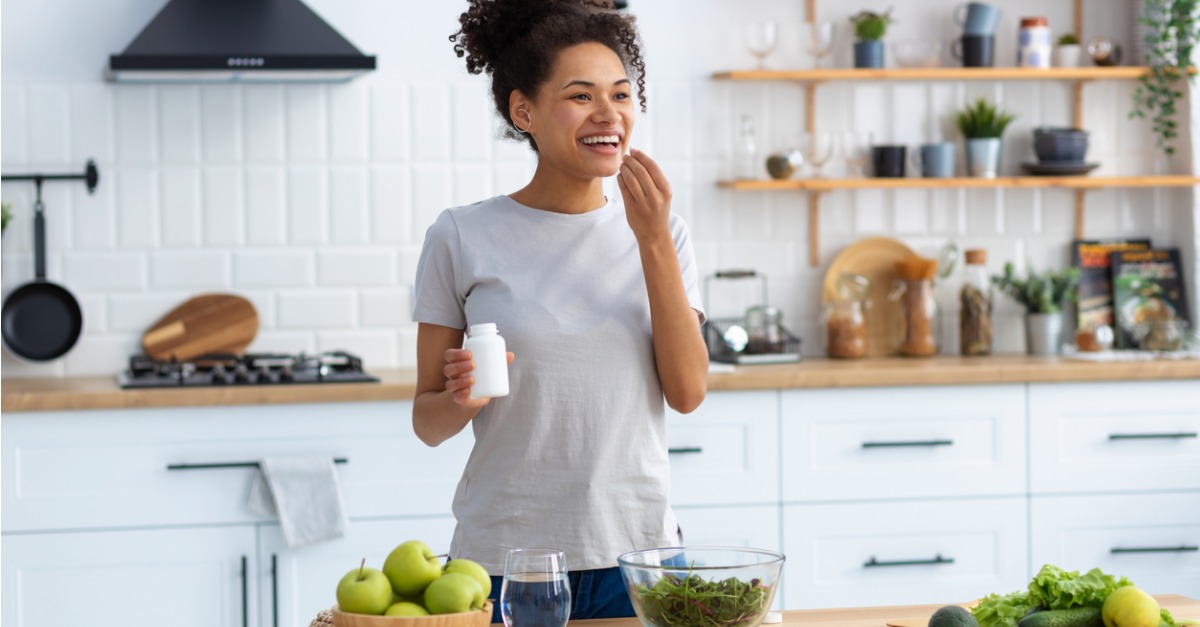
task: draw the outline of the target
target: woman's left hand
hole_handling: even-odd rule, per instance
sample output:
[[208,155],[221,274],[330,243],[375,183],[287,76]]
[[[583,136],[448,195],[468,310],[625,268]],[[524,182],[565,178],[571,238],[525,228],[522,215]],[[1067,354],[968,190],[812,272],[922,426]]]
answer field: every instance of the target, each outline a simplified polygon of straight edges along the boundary
[[659,236],[665,236],[670,240],[669,221],[671,194],[670,186],[660,167],[645,153],[631,148],[630,154],[625,156],[617,177],[617,182],[623,198],[628,223],[639,241],[651,240]]

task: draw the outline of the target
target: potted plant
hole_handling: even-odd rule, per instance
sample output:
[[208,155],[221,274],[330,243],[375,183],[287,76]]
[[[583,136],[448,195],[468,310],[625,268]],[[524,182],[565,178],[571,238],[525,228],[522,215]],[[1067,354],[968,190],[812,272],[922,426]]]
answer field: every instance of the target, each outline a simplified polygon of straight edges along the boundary
[[[1131,118],[1150,118],[1157,145],[1168,157],[1174,154],[1173,141],[1178,137],[1178,125],[1175,119],[1177,109],[1176,101],[1184,96],[1179,82],[1185,74],[1180,68],[1190,68],[1194,44],[1200,35],[1200,22],[1197,17],[1200,0],[1144,0],[1144,11],[1137,21],[1146,27],[1144,61],[1150,70],[1139,79],[1139,85],[1133,96],[1134,109],[1129,113]],[[1193,80],[1190,72],[1187,80]]]
[[1025,279],[1016,278],[1013,262],[1007,262],[1002,275],[992,276],[992,282],[1003,292],[1024,306],[1026,310],[1026,340],[1028,353],[1035,355],[1053,355],[1059,353],[1064,323],[1063,306],[1075,301],[1079,277],[1079,268],[1070,268],[1057,272],[1050,271],[1042,275],[1029,271]]
[[856,68],[882,68],[884,64],[884,47],[882,41],[888,27],[893,21],[891,15],[891,9],[883,13],[878,13],[864,10],[850,17],[850,21],[853,23],[857,40],[854,45],[854,63]]
[[1082,47],[1078,38],[1072,33],[1068,33],[1059,37],[1053,52],[1053,64],[1057,67],[1078,67],[1080,59],[1082,55]]
[[984,178],[996,178],[1000,160],[1001,138],[1005,128],[1016,117],[999,109],[984,98],[980,98],[956,115],[956,123],[965,140],[968,175]]

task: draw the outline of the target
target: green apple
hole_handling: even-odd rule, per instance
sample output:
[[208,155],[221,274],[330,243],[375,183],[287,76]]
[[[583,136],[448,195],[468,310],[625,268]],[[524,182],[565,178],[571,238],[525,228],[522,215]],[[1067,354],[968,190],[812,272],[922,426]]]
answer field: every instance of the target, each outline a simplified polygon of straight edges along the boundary
[[467,612],[473,610],[482,610],[485,606],[487,598],[479,584],[473,577],[459,573],[449,573],[443,575],[431,583],[427,588],[424,595],[425,607],[433,614],[443,614]]
[[430,614],[425,608],[418,604],[405,601],[392,604],[384,613],[385,616],[429,616]]
[[391,583],[381,571],[365,567],[365,558],[360,567],[349,572],[341,579],[337,587],[336,596],[339,609],[345,613],[380,615],[389,607],[393,596]]
[[417,596],[423,593],[427,586],[441,575],[440,559],[425,543],[413,540],[405,542],[396,547],[387,557],[383,566],[383,572],[391,582],[392,588],[397,595],[409,597]]
[[442,570],[443,574],[450,573],[460,573],[470,576],[478,581],[483,589],[485,597],[490,594],[492,587],[492,580],[487,571],[479,564],[470,560],[464,559],[454,559],[446,563]]

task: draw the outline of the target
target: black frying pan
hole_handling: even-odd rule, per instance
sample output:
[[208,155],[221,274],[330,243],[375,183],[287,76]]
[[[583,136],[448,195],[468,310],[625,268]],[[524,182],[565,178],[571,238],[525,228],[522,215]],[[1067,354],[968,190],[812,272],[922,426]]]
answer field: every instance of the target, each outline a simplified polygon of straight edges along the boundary
[[22,285],[9,294],[3,304],[2,320],[3,340],[10,352],[22,358],[35,361],[48,361],[62,356],[74,346],[81,334],[83,321],[82,311],[78,301],[67,289],[46,279],[45,258],[45,222],[42,203],[39,197],[35,204],[34,228],[35,248],[35,279]]

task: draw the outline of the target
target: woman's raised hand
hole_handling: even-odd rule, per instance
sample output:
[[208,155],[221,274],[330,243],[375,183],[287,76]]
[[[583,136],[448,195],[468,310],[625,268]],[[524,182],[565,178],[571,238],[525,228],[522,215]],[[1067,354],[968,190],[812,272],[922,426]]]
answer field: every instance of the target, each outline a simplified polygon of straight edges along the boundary
[[[475,380],[472,374],[474,370],[474,364],[471,352],[465,349],[447,349],[444,354],[446,364],[442,370],[446,377],[446,391],[451,392],[454,402],[468,408],[481,408],[489,402],[490,398],[470,398],[470,389]],[[513,352],[507,352],[507,360],[509,364],[513,363],[515,357]]]
[[617,177],[618,185],[623,197],[628,222],[638,240],[642,241],[665,235],[669,239],[671,235],[669,229],[669,219],[671,196],[670,186],[664,174],[657,164],[645,153],[631,148],[630,154],[625,156]]

